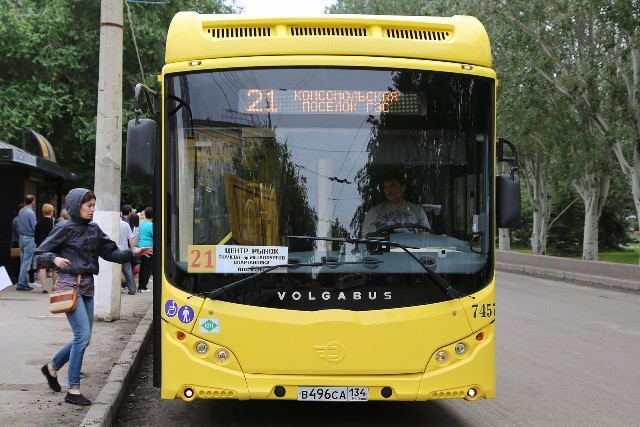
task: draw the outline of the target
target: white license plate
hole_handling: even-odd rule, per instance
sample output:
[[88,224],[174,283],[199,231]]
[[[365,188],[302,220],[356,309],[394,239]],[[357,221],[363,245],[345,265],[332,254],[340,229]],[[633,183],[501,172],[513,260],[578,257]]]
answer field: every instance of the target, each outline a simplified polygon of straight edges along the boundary
[[368,401],[368,387],[303,387],[298,387],[298,401],[318,401],[341,402],[359,402]]

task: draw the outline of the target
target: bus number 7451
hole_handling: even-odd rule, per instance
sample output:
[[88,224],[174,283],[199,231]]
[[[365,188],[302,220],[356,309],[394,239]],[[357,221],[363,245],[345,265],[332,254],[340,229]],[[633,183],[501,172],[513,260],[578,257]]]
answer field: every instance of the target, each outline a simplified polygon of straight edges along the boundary
[[473,317],[476,318],[481,317],[483,318],[495,316],[495,303],[488,303],[484,304],[472,304],[473,312]]

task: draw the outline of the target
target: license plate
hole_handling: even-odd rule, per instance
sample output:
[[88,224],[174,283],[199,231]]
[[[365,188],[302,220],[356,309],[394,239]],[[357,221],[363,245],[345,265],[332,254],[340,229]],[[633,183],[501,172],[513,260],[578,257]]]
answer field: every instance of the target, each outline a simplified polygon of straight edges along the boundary
[[298,400],[301,401],[348,402],[361,402],[368,401],[368,387],[298,387]]

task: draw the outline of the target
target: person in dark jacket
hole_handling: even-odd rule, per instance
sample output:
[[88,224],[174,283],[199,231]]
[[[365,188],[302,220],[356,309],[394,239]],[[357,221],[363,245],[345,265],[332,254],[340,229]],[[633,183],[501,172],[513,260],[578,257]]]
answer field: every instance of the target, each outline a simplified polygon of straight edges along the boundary
[[96,196],[92,191],[82,188],[74,188],[66,195],[66,206],[71,220],[59,224],[36,250],[36,255],[41,264],[58,267],[58,276],[53,290],[77,289],[78,295],[76,309],[65,314],[73,332],[73,340],[63,347],[41,370],[47,379],[50,388],[57,392],[61,390],[56,374],[68,361],[68,391],[64,402],[86,406],[92,403],[80,393],[80,374],[84,352],[90,341],[94,309],[94,277],[99,271],[99,257],[111,262],[124,263],[130,262],[134,256],[147,257],[152,254],[152,249],[120,250],[115,242],[108,237],[92,219],[95,209]]
[[[54,226],[54,221],[53,214],[54,210],[52,204],[45,203],[42,207],[42,211],[43,217],[36,223],[35,230],[35,240],[36,248],[41,245],[44,240],[48,237]],[[38,263],[38,271],[40,282],[42,286],[42,293],[48,293],[46,284],[47,270],[47,266]],[[52,274],[52,278],[54,285],[57,277],[55,270]]]

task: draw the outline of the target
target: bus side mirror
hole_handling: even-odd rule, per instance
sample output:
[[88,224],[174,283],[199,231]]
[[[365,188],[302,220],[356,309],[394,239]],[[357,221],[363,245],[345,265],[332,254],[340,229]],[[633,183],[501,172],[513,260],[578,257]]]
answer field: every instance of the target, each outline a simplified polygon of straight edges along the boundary
[[[509,228],[518,227],[521,222],[521,202],[520,181],[515,174],[517,167],[517,152],[515,146],[509,141],[503,138],[499,138],[497,146],[497,156],[499,162],[511,162],[511,170],[510,174],[499,174],[496,178],[496,223],[498,228]],[[504,157],[504,145],[508,145],[512,153],[511,157]]]
[[153,176],[154,172],[154,167],[156,140],[156,124],[154,120],[148,119],[132,119],[128,123],[126,150],[126,174],[128,178],[146,177]]
[[157,137],[157,127],[155,121],[150,119],[141,119],[139,118],[142,113],[141,102],[144,94],[149,113],[154,116],[159,109],[159,97],[156,97],[157,93],[139,82],[135,87],[134,98],[136,106],[135,111],[136,118],[128,122],[126,150],[126,174],[127,178],[149,177],[154,175],[155,152]]
[[520,182],[517,176],[512,177],[508,174],[501,174],[496,177],[496,220],[498,228],[508,228],[519,227],[521,220],[521,201]]

